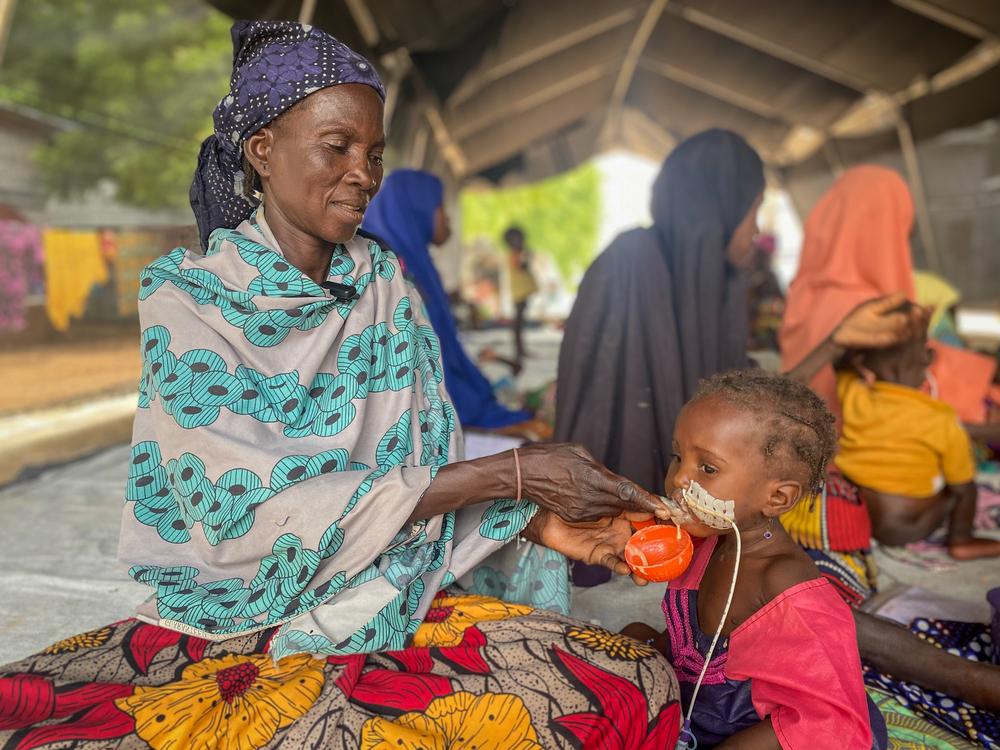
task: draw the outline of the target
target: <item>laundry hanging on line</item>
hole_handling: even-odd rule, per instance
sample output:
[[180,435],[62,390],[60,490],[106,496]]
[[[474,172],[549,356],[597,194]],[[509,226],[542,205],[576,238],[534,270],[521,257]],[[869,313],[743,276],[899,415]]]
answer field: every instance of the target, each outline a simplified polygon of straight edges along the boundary
[[92,285],[106,283],[108,279],[107,265],[101,252],[101,244],[98,234],[93,231],[76,231],[56,229],[45,229],[42,233],[46,287],[46,309],[51,323],[57,331],[67,331],[71,319],[82,317]]
[[38,291],[42,285],[42,266],[43,260],[41,234],[39,228],[29,223],[13,220],[1,220],[0,225],[0,332],[17,332],[25,327],[27,319],[26,311],[29,295]]

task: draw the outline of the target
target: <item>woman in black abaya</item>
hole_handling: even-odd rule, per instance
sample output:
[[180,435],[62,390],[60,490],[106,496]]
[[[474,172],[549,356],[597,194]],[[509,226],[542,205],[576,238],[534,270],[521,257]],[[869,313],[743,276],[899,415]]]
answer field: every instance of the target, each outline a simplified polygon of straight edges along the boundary
[[747,366],[747,326],[744,282],[737,266],[749,258],[764,186],[763,164],[754,150],[740,137],[728,131],[710,130],[685,141],[672,152],[654,184],[652,206],[654,226],[624,232],[599,256],[586,274],[566,328],[559,361],[555,440],[583,443],[603,464],[658,493],[666,473],[675,418],[704,376]]

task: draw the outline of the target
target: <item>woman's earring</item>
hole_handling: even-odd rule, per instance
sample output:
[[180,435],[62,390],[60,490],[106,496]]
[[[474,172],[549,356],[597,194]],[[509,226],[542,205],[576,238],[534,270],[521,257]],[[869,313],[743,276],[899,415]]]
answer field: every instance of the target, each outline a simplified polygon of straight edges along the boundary
[[768,527],[763,536],[764,540],[770,540],[773,536],[773,523],[774,519],[772,516],[768,521]]

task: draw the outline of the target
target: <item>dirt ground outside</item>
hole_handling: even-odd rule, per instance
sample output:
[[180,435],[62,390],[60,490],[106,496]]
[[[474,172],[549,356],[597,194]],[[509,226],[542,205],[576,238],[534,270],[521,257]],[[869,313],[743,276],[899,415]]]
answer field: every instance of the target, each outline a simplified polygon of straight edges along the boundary
[[138,330],[130,327],[103,333],[99,336],[58,341],[22,343],[0,348],[0,417],[8,415],[84,402],[94,398],[136,390],[141,370]]

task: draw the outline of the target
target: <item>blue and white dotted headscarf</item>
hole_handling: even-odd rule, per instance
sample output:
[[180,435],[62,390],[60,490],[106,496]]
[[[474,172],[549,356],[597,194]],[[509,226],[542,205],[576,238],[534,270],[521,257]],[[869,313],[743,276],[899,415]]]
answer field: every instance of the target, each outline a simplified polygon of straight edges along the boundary
[[242,148],[245,140],[308,95],[326,87],[349,83],[370,85],[384,101],[385,95],[383,84],[371,63],[329,34],[312,26],[286,21],[238,21],[231,29],[234,51],[234,58],[229,93],[214,110],[214,133],[203,142],[190,192],[190,199],[197,223],[202,246],[206,249],[210,232],[219,227],[234,228],[250,216],[256,205],[243,194]]

